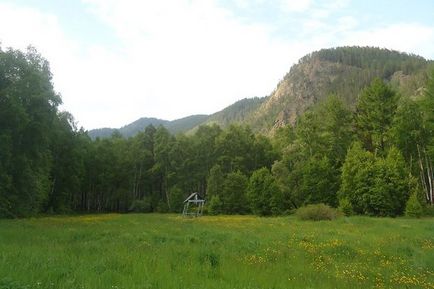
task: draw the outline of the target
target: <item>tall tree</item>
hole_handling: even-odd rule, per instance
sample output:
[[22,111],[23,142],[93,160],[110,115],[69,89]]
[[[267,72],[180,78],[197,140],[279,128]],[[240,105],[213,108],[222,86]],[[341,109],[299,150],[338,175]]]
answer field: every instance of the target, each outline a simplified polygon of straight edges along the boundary
[[283,199],[282,194],[273,176],[267,168],[261,168],[261,169],[254,171],[249,180],[247,191],[247,196],[252,212],[255,214],[263,216],[282,213],[283,207]]
[[365,88],[359,97],[356,109],[356,123],[357,132],[366,149],[372,152],[377,152],[381,154],[385,153],[387,144],[390,144],[388,137],[388,133],[392,123],[397,106],[397,96],[395,92],[380,79],[376,77],[369,87]]
[[61,103],[61,99],[54,91],[51,81],[51,75],[48,62],[39,55],[34,48],[29,47],[26,53],[10,49],[6,51],[0,50],[0,137],[2,150],[0,150],[0,177],[3,181],[0,187],[0,214],[7,216],[22,216],[34,214],[40,211],[46,202],[51,185],[50,175],[51,157],[49,148],[51,140],[51,130],[53,123],[57,116],[57,106]]

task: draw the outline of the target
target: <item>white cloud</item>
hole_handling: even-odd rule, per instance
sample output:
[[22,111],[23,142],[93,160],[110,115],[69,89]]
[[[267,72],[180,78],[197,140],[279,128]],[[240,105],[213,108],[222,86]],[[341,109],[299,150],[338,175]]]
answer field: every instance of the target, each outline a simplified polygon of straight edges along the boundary
[[397,50],[405,52],[415,53],[421,55],[432,55],[434,48],[434,27],[413,23],[398,23],[380,27],[374,28],[367,30],[351,31],[347,31],[343,38],[346,45],[354,45],[373,46]]
[[[143,116],[154,116],[168,118],[176,118],[195,113],[212,113],[243,97],[263,96],[270,93],[278,81],[288,69],[293,58],[281,59],[281,55],[290,55],[290,46],[272,39],[266,26],[241,24],[226,10],[221,8],[212,1],[161,1],[156,2],[126,1],[112,1],[86,0],[93,12],[107,23],[117,34],[121,42],[123,51],[123,68],[114,67],[118,80],[100,85],[101,93],[112,96],[112,90],[121,92],[124,88],[129,87],[129,91],[122,94],[123,100],[129,100],[130,104],[126,104],[125,111],[131,111],[130,120]],[[128,73],[120,74],[125,69]]]
[[294,12],[303,12],[307,10],[311,7],[312,1],[310,0],[280,0],[280,8],[285,12],[291,13]]
[[[15,5],[0,4],[0,39],[3,47],[10,46],[22,49],[32,43],[51,63],[56,89],[62,93],[65,109],[72,112],[81,125],[88,129],[107,126],[118,127],[144,116],[172,119],[198,113],[212,113],[244,97],[261,96],[269,94],[295,61],[307,53],[326,47],[342,45],[372,45],[429,55],[434,51],[434,28],[414,23],[403,23],[363,30],[354,18],[344,15],[338,17],[335,26],[326,21],[332,10],[315,10],[313,15],[309,9],[315,6],[311,1],[300,2],[293,12],[308,9],[311,16],[298,23],[301,35],[294,35],[293,39],[276,37],[274,27],[263,24],[247,24],[212,0],[175,0],[153,1],[123,0],[83,0],[93,15],[101,19],[118,38],[118,43],[104,46],[91,43],[84,46],[65,34],[56,16],[38,10]],[[346,6],[346,1],[336,0],[330,9]]]

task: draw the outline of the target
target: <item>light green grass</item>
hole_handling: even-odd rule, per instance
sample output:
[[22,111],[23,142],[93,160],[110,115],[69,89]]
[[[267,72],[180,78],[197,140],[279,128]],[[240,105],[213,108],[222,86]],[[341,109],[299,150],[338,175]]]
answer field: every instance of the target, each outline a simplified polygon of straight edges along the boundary
[[319,222],[300,221],[292,217],[264,218],[249,216],[222,216],[185,219],[177,215],[139,214],[121,215],[110,214],[70,217],[52,217],[18,220],[0,220],[0,289],[33,288],[109,289],[114,288],[134,289],[139,288],[216,288],[286,288],[434,288],[434,219],[402,219],[355,217]]

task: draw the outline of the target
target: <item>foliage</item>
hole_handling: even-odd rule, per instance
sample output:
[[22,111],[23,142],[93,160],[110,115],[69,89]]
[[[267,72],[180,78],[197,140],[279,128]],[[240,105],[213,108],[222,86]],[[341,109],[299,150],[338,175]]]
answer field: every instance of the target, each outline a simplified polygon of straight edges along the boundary
[[219,196],[220,195],[212,195],[209,202],[207,206],[209,214],[212,215],[216,215],[220,214],[224,212],[224,208],[223,203]]
[[149,199],[145,199],[141,200],[134,200],[131,205],[129,209],[130,211],[140,213],[148,213],[152,211],[151,204]]
[[206,193],[208,198],[212,198],[214,196],[218,196],[223,190],[223,186],[224,178],[223,173],[220,166],[216,165],[211,168],[209,177],[208,178],[207,189]]
[[248,207],[246,197],[246,192],[248,179],[244,174],[239,171],[228,174],[225,179],[221,195],[221,199],[223,204],[223,212],[227,214],[242,214],[247,213]]
[[371,84],[371,85],[364,89],[358,100],[356,111],[356,122],[357,132],[366,149],[372,152],[384,153],[389,142],[388,136],[388,132],[391,127],[397,106],[397,97],[395,92],[380,79],[376,78]]
[[409,198],[406,204],[405,213],[406,216],[419,218],[420,217],[423,215],[424,211],[424,210],[421,204],[418,199],[418,197],[416,193],[412,193]]
[[[0,48],[0,217],[20,217],[46,213],[101,212],[126,212],[130,210],[160,212],[181,212],[185,197],[194,191],[207,198],[211,213],[234,214],[252,213],[262,215],[280,214],[304,205],[323,203],[340,208],[347,213],[387,216],[396,216],[404,213],[410,189],[416,187],[425,192],[426,198],[431,203],[430,182],[432,178],[434,89],[433,76],[428,82],[422,99],[400,97],[385,81],[393,77],[396,88],[396,70],[401,69],[411,73],[421,73],[428,63],[423,59],[401,53],[359,47],[334,49],[317,52],[301,61],[335,61],[334,70],[352,71],[349,66],[361,72],[331,79],[325,91],[312,91],[313,96],[321,94],[325,96],[306,103],[297,112],[295,123],[281,128],[271,137],[254,133],[270,120],[260,123],[254,112],[271,98],[257,98],[240,101],[229,109],[208,119],[210,124],[200,126],[186,134],[173,135],[169,129],[163,126],[153,127],[151,119],[141,119],[129,126],[111,132],[111,137],[90,139],[87,132],[78,128],[72,115],[58,110],[61,100],[53,88],[48,62],[31,47],[25,53],[11,49],[4,51]],[[195,126],[206,116],[195,116],[179,120],[177,128]],[[378,75],[382,76],[364,89],[360,96],[355,111],[351,110],[351,97]],[[297,86],[310,86],[306,75],[298,74]],[[146,124],[145,130],[127,139],[122,136],[125,131],[143,129]],[[276,113],[287,114],[277,106]],[[223,130],[215,123],[225,122]],[[251,128],[246,123],[257,125]]]
[[339,173],[331,164],[327,157],[323,157],[319,159],[315,157],[311,157],[305,161],[298,162],[294,167],[291,173],[289,181],[294,201],[299,206],[308,204],[325,203],[331,206],[337,206],[337,193],[339,189]]
[[275,215],[281,213],[283,208],[282,199],[282,195],[280,190],[274,178],[270,172],[267,168],[261,168],[261,169],[254,171],[249,180],[247,191],[247,198],[249,202],[251,210],[255,214],[263,216],[270,215]]
[[398,149],[392,147],[385,158],[375,156],[370,152],[363,149],[361,144],[356,142],[348,152],[345,162],[342,169],[342,185],[340,191],[340,199],[347,198],[353,207],[355,213],[382,216],[394,216],[402,214],[404,210],[405,202],[408,197],[409,187],[408,172],[405,167],[405,162]]
[[351,203],[347,198],[343,198],[339,200],[339,205],[338,210],[341,212],[346,216],[350,216],[354,214],[354,211]]
[[333,220],[337,218],[339,214],[337,210],[327,205],[321,203],[319,204],[314,204],[308,205],[304,207],[299,208],[296,212],[296,216],[301,220],[321,221],[322,220]]

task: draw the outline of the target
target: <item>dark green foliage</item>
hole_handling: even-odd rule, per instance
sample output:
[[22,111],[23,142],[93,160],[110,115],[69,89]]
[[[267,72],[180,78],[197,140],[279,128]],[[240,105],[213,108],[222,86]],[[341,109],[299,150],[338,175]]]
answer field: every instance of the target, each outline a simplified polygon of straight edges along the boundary
[[177,186],[175,186],[170,189],[170,204],[171,212],[177,213],[181,213],[182,212],[184,203],[183,203],[187,196],[183,190],[179,187]]
[[[304,205],[322,203],[339,208],[346,214],[361,214],[391,216],[403,214],[411,187],[425,193],[429,192],[429,178],[432,174],[434,106],[434,79],[428,82],[425,94],[419,102],[407,97],[400,98],[383,80],[376,79],[361,93],[355,112],[351,111],[352,97],[375,76],[394,79],[394,87],[400,87],[396,69],[419,73],[426,65],[425,59],[379,49],[343,48],[317,52],[308,57],[336,63],[323,67],[337,70],[336,78],[327,78],[327,83],[307,92],[312,98],[301,107],[294,107],[297,118],[294,126],[287,126],[275,131],[274,138],[252,133],[270,125],[275,119],[269,115],[261,116],[257,109],[272,98],[242,100],[214,117],[215,122],[229,126],[223,130],[216,124],[199,126],[186,135],[173,135],[171,130],[161,126],[155,127],[142,119],[117,131],[110,131],[110,136],[92,141],[82,129],[77,129],[71,114],[57,110],[61,100],[53,90],[48,64],[33,48],[24,53],[14,50],[0,51],[0,217],[20,217],[40,213],[99,212],[110,211],[181,212],[184,198],[195,191],[206,198],[210,213],[243,214],[252,212],[259,215],[280,214]],[[178,129],[186,129],[203,120],[205,116],[194,116],[180,120]],[[298,73],[296,85],[310,90],[310,77]],[[282,111],[282,103],[277,102],[271,106],[284,124],[287,111]],[[123,137],[124,133],[144,129],[129,139]],[[344,70],[349,72],[344,81],[339,76]],[[235,123],[239,122],[254,124],[253,128]],[[328,87],[327,91],[314,91],[319,88]],[[425,194],[418,193],[421,203]],[[356,139],[360,142],[349,148]]]
[[403,71],[407,74],[414,72],[425,67],[427,61],[423,58],[412,54],[408,54],[386,49],[367,47],[337,47],[339,48],[324,49],[306,56],[299,61],[304,61],[308,58],[317,55],[322,60],[341,63],[346,65],[358,67],[364,69],[368,68],[373,70],[380,71],[382,78],[387,78],[395,71]]
[[228,174],[224,180],[222,192],[220,196],[223,204],[223,212],[229,214],[243,214],[248,212],[248,206],[246,197],[246,193],[248,180],[244,174],[239,171]]
[[424,124],[422,112],[420,106],[412,100],[408,98],[402,98],[399,104],[395,115],[393,121],[390,133],[394,145],[400,149],[403,155],[408,161],[417,159],[418,153],[418,147],[424,147],[427,141],[428,132],[427,131]]
[[321,204],[308,205],[304,207],[299,208],[296,212],[296,216],[301,220],[321,221],[322,220],[332,220],[336,219],[339,215],[336,209],[330,207],[330,206],[323,204],[319,203]]
[[283,197],[281,192],[274,178],[270,172],[267,168],[261,168],[261,169],[254,171],[249,180],[247,191],[247,198],[249,202],[251,210],[255,214],[263,216],[270,215],[275,215],[281,213],[283,209]]
[[282,197],[280,201],[281,203],[281,207],[284,212],[289,212],[288,211],[297,207],[290,188],[290,173],[288,168],[283,161],[276,161],[273,165],[271,170],[276,184],[279,188]]
[[290,176],[290,187],[294,201],[299,206],[307,204],[325,203],[331,206],[337,206],[337,192],[339,189],[339,173],[331,164],[327,157],[318,158],[312,157],[305,161],[301,161],[296,164],[293,169]]
[[147,213],[152,212],[151,203],[149,199],[147,197],[146,199],[140,200],[134,200],[131,205],[129,209],[131,211],[141,213]]
[[428,136],[428,152],[432,162],[434,158],[434,69],[432,69],[430,75],[425,91],[424,97],[421,103],[421,108],[423,112]]
[[387,145],[391,142],[388,138],[388,132],[391,127],[397,106],[397,97],[395,92],[380,79],[376,77],[370,86],[364,89],[358,100],[356,111],[356,124],[357,132],[366,149],[372,152],[384,153]]
[[405,215],[409,217],[411,217],[420,218],[423,214],[424,210],[421,204],[418,199],[418,197],[416,193],[412,193],[409,198],[406,204],[405,211]]
[[223,173],[220,166],[216,165],[211,168],[209,177],[208,178],[207,189],[206,194],[208,198],[212,198],[214,196],[218,196],[223,190],[223,186],[224,178]]
[[62,102],[53,89],[48,62],[41,57],[32,47],[25,53],[11,49],[7,51],[0,50],[0,162],[0,199],[2,203],[0,211],[0,216],[26,216],[38,213],[47,200],[52,184],[50,173],[52,158],[50,151],[50,146],[53,139],[52,133],[53,127],[57,121],[57,106]]
[[209,214],[214,215],[220,214],[224,212],[224,208],[223,203],[219,196],[217,195],[212,195],[210,198],[210,199],[207,206]]

